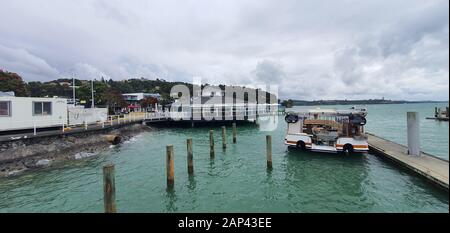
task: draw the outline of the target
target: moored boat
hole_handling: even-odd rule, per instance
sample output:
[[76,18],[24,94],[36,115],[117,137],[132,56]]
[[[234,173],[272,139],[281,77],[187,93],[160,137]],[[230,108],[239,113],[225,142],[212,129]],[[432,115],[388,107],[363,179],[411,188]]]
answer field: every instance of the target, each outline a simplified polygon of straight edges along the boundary
[[294,146],[300,149],[321,152],[335,153],[342,152],[352,153],[355,152],[367,152],[369,149],[367,138],[364,132],[364,126],[366,123],[367,110],[363,108],[359,109],[355,107],[348,110],[320,109],[315,109],[304,112],[291,112],[286,115],[285,120],[287,123],[287,131],[285,139],[285,144],[289,146]]

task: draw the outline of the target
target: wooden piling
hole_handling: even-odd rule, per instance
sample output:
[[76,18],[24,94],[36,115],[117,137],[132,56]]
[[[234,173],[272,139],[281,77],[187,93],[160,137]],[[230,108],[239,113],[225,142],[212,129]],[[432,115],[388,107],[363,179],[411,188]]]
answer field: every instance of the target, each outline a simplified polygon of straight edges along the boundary
[[222,126],[222,145],[223,149],[226,149],[227,140],[226,139],[226,127],[224,126]]
[[236,143],[237,141],[237,132],[236,123],[233,123],[232,126],[233,139],[233,143]]
[[268,169],[272,169],[272,140],[271,135],[266,135],[266,142],[267,158],[267,167]]
[[213,158],[214,158],[215,154],[214,147],[214,130],[210,130],[209,136],[210,146],[210,157]]
[[187,159],[188,173],[189,175],[193,175],[194,171],[193,162],[193,151],[192,142],[192,138],[188,138],[190,139],[187,139]]
[[116,213],[116,209],[115,190],[115,176],[114,167],[113,163],[108,165],[103,166],[103,179],[104,199],[104,209],[105,213]]
[[166,164],[167,182],[167,188],[169,189],[173,189],[174,185],[174,158],[173,145],[167,145],[166,148]]

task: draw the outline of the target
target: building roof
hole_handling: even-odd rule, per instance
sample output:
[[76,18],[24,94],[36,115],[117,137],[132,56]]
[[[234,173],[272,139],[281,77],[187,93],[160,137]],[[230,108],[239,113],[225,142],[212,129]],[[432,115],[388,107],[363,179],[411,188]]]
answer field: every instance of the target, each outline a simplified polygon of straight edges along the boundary
[[0,96],[15,96],[15,93],[12,91],[8,92],[4,92],[0,91]]
[[157,93],[145,93],[142,92],[138,93],[124,93],[121,95],[158,95],[158,96],[161,94]]

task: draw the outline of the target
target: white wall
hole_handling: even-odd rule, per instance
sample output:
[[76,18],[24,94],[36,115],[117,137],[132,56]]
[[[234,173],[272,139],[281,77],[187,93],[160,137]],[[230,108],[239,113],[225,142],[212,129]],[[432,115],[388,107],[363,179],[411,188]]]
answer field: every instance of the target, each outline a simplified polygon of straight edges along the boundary
[[[45,127],[62,126],[63,122],[67,125],[67,100],[60,98],[40,98],[18,97],[6,96],[4,97],[0,97],[0,101],[10,101],[11,112],[11,116],[0,116],[0,131],[13,130],[26,129],[30,129],[34,127],[34,125],[39,128]],[[52,102],[52,114],[43,116],[33,116],[33,102]]]
[[108,114],[108,109],[106,108],[97,108],[69,107],[68,109],[69,125],[80,125],[85,123],[83,122],[89,123],[87,124],[98,122],[104,122],[107,120]]

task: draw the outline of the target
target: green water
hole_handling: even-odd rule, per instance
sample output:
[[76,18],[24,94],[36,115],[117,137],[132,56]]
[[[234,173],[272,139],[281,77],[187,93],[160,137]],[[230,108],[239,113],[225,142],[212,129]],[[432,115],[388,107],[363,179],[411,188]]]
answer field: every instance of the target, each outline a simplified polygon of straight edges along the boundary
[[[449,160],[449,122],[438,121],[426,119],[426,117],[434,117],[435,106],[436,107],[443,109],[450,104],[446,103],[430,103],[408,104],[376,105],[369,105],[365,106],[368,110],[366,131],[403,145],[407,145],[406,113],[410,111],[419,113],[420,123],[420,129],[421,149],[426,152],[431,154]],[[332,105],[330,106],[310,106],[294,107],[293,111],[300,111],[312,108],[323,108],[346,109],[351,106],[337,105]]]
[[[208,137],[209,128],[161,128],[138,135],[134,139],[97,156],[81,160],[69,162],[13,178],[0,179],[0,212],[103,212],[102,176],[101,169],[103,165],[112,162],[116,165],[116,183],[117,205],[119,212],[448,212],[448,193],[438,189],[414,175],[370,154],[349,156],[299,152],[295,150],[287,150],[283,143],[285,124],[280,116],[277,130],[270,133],[273,138],[273,172],[266,171],[265,150],[265,132],[261,132],[254,125],[238,126],[238,144],[231,144],[231,129],[228,130],[228,147],[226,151],[221,149],[220,128],[215,128],[216,154],[214,161],[209,158]],[[429,109],[434,110],[434,104],[420,104],[416,105],[368,105],[370,117],[367,127],[370,131],[402,143],[404,138],[402,130],[405,124],[406,111],[412,110],[419,111],[423,118]],[[427,152],[448,158],[448,123],[428,122],[422,121],[422,142],[427,142],[429,137],[434,144],[424,148]],[[165,148],[166,144],[173,144],[175,153],[175,192],[166,192],[165,167]],[[187,176],[186,147],[185,140],[189,137],[194,138],[194,153],[195,177]],[[397,122],[399,126],[389,121],[383,122],[386,116]]]

